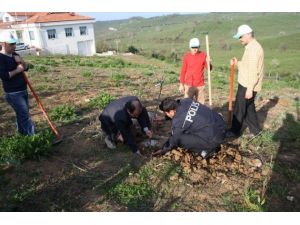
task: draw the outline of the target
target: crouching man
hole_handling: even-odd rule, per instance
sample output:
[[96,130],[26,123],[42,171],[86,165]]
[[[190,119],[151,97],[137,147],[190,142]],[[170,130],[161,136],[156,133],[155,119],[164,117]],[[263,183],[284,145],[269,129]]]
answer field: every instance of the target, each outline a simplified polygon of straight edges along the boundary
[[200,154],[203,158],[207,158],[212,155],[224,140],[225,136],[226,123],[224,121],[221,115],[207,107],[189,98],[187,98],[180,100],[174,100],[169,98],[165,98],[158,107],[165,113],[165,115],[172,119],[172,133],[168,140],[161,149],[153,153],[153,156],[163,154],[177,147],[181,147]]
[[101,127],[105,134],[105,142],[108,148],[112,149],[116,149],[116,142],[119,141],[123,142],[128,145],[133,152],[140,155],[141,154],[136,144],[134,136],[132,132],[133,125],[132,118],[137,119],[138,122],[144,133],[150,138],[152,137],[151,125],[147,110],[142,105],[140,101],[137,97],[133,96],[127,96],[113,101],[105,107],[99,117],[101,123]]

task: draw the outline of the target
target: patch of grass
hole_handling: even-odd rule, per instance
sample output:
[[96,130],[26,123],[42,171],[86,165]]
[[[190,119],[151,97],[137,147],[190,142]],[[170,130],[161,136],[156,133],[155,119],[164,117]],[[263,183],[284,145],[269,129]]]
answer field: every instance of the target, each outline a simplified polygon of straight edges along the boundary
[[95,108],[102,109],[112,101],[115,99],[114,97],[106,93],[102,93],[98,94],[95,98],[91,100],[88,104],[90,107]]
[[263,198],[255,191],[249,187],[245,189],[244,198],[246,209],[248,209],[247,211],[261,212],[265,211],[264,207],[265,201],[265,199]]
[[55,121],[66,123],[71,122],[77,119],[77,115],[75,111],[75,107],[71,105],[59,105],[52,109],[49,114],[52,120]]
[[14,136],[10,137],[5,137],[1,139],[0,146],[1,151],[0,152],[0,162],[18,163],[26,159],[37,159],[41,156],[45,156],[49,154],[52,148],[52,142],[54,139],[54,135],[51,131],[47,130],[47,131],[31,136],[25,136],[18,134]]
[[38,185],[38,182],[36,178],[34,178],[30,183],[26,183],[21,185],[18,189],[14,191],[12,195],[13,195],[11,201],[15,204],[20,203],[24,201],[34,195],[35,192]]
[[227,209],[228,210],[232,212],[246,212],[247,210],[242,203],[236,202],[237,201],[233,199],[233,195],[232,192],[226,192],[222,194],[221,197],[223,203]]
[[143,74],[145,76],[153,76],[154,74],[154,72],[152,71],[144,71]]
[[140,181],[144,182],[148,182],[150,178],[155,172],[153,169],[152,165],[150,164],[148,165],[143,166],[141,169],[140,169],[138,174]]
[[110,78],[111,80],[115,82],[119,82],[125,79],[126,77],[126,75],[118,73],[117,74],[113,74]]
[[90,71],[85,71],[81,72],[81,75],[84,77],[88,78],[92,76],[92,72]]
[[268,188],[267,192],[267,196],[272,196],[280,198],[282,198],[282,199],[286,197],[288,193],[288,190],[286,186],[279,184],[271,183]]
[[256,146],[268,146],[274,144],[273,142],[273,138],[274,134],[271,130],[264,130],[261,135],[260,135],[252,140],[251,143],[252,144]]
[[293,182],[300,182],[300,169],[298,168],[291,168],[290,166],[286,165],[281,165],[275,164],[273,167],[273,169],[274,171],[283,175],[290,181]]
[[110,197],[117,201],[119,203],[126,206],[131,210],[138,211],[147,211],[152,206],[151,201],[155,195],[154,191],[148,184],[144,183],[132,183],[134,184],[126,183],[121,183],[123,184],[118,184],[115,188],[111,190],[110,194]]
[[46,67],[42,65],[38,65],[40,64],[36,65],[35,65],[33,69],[34,71],[44,73],[48,72],[48,71],[47,67]]

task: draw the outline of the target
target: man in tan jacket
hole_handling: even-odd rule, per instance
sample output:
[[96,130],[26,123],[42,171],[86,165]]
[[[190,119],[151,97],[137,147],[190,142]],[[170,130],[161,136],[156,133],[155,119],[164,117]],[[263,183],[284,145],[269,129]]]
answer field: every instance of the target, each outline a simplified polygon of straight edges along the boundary
[[241,25],[238,29],[238,33],[232,37],[240,40],[241,44],[245,46],[245,50],[242,58],[239,62],[235,56],[230,61],[231,65],[238,65],[238,88],[236,96],[233,114],[232,126],[230,130],[226,135],[228,137],[240,136],[243,123],[245,122],[251,132],[252,136],[256,136],[260,134],[262,130],[259,125],[254,102],[256,94],[261,90],[262,84],[264,64],[264,52],[261,46],[254,37],[254,33],[252,29],[247,25]]

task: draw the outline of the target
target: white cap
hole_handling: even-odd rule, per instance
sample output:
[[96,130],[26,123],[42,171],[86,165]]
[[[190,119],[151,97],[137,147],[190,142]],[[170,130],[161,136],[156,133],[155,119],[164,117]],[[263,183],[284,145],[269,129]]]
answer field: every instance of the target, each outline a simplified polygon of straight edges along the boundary
[[4,42],[10,44],[17,43],[17,39],[13,36],[11,32],[7,31],[4,31],[0,33],[0,42]]
[[244,25],[239,26],[238,29],[237,34],[234,35],[233,38],[238,39],[245,34],[251,33],[253,31],[250,26],[244,24]]
[[200,42],[198,38],[192,38],[189,43],[189,47],[191,48],[196,47],[200,47]]

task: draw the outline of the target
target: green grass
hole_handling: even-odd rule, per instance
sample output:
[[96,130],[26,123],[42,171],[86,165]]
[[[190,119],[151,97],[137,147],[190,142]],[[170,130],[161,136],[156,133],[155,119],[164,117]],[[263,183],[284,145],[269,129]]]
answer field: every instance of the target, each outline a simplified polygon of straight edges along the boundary
[[0,162],[17,163],[22,161],[26,159],[38,159],[39,157],[48,155],[51,151],[52,147],[52,141],[54,140],[54,136],[52,132],[47,130],[47,131],[39,133],[35,135],[31,136],[25,136],[18,134],[11,137],[7,137],[1,138],[0,147],[1,151],[0,152]]
[[77,119],[78,117],[75,110],[75,106],[71,105],[67,105],[65,104],[63,105],[59,105],[52,109],[51,110],[49,114],[52,120],[55,121],[65,123],[71,122]]
[[148,208],[152,206],[152,199],[155,195],[154,191],[148,184],[144,183],[136,183],[132,184],[128,183],[121,183],[123,184],[118,184],[108,195],[119,203],[128,207],[130,211],[147,211],[150,209]]
[[[116,49],[115,39],[122,40],[119,44],[119,51],[124,52],[128,50],[128,46],[133,46],[139,50],[139,54],[156,58],[170,62],[180,62],[184,52],[188,51],[188,41],[193,37],[199,37],[201,44],[201,49],[205,51],[205,36],[202,31],[209,31],[210,52],[214,67],[229,65],[229,59],[234,56],[241,58],[244,48],[240,43],[232,38],[237,29],[240,24],[248,24],[254,29],[257,40],[262,44],[265,52],[265,70],[266,74],[277,72],[283,76],[296,76],[300,70],[300,66],[297,62],[299,57],[300,51],[299,43],[300,35],[299,29],[295,29],[299,24],[300,17],[299,13],[206,13],[208,14],[178,15],[172,15],[160,17],[148,18],[130,19],[115,21],[106,21],[96,22],[95,27],[96,44],[105,43],[106,47],[110,49]],[[110,26],[117,28],[118,32],[106,32]],[[275,67],[272,63],[274,59],[278,60],[279,66]]]
[[88,103],[88,106],[94,108],[102,109],[112,101],[115,99],[114,97],[109,94],[105,93],[100,93]]

